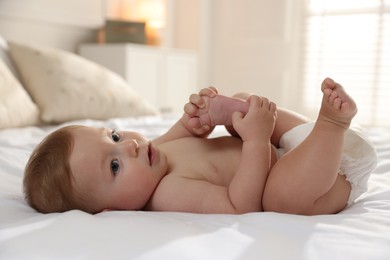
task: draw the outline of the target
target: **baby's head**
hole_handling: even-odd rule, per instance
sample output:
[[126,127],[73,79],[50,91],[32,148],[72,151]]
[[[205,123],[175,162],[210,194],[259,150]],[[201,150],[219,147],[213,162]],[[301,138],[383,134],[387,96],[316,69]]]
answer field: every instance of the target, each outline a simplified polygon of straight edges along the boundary
[[72,174],[70,170],[69,160],[71,153],[74,139],[70,132],[79,126],[70,126],[59,129],[47,136],[34,150],[26,166],[24,177],[24,190],[27,202],[35,209],[43,213],[58,212],[62,212],[77,208],[81,208],[76,199],[72,189]]
[[165,156],[142,135],[135,132],[118,132],[112,129],[81,126],[68,126],[57,130],[46,137],[33,152],[27,164],[24,179],[24,189],[27,202],[34,208],[43,213],[60,212],[76,209],[91,213],[97,213],[107,209],[135,210],[143,208],[148,201],[167,169],[167,162]]

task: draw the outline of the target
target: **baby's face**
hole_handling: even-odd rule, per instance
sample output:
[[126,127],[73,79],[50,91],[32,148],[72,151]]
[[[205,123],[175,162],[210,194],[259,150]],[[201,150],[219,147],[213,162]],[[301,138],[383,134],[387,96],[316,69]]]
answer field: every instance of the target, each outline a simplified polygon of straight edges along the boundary
[[74,178],[74,184],[77,194],[91,193],[98,200],[90,203],[98,203],[98,207],[102,209],[113,209],[134,210],[143,208],[153,193],[159,182],[166,173],[167,169],[167,161],[165,156],[162,152],[143,136],[135,132],[119,132],[106,128],[81,127],[71,131],[74,138],[74,145],[70,157],[70,168]]

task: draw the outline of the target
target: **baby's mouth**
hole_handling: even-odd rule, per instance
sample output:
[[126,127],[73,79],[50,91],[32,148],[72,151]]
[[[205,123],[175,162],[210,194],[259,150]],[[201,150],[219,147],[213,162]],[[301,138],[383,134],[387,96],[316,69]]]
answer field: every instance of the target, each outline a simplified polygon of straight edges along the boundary
[[151,143],[149,143],[148,148],[148,154],[149,164],[152,165],[152,150]]

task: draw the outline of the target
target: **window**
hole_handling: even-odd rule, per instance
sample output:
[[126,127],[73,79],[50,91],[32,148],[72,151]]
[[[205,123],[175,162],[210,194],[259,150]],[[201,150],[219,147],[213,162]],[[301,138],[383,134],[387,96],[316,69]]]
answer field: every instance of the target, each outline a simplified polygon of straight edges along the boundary
[[329,76],[342,84],[357,101],[359,112],[354,122],[364,125],[390,125],[390,0],[308,0],[305,34],[305,42],[303,63],[304,104],[307,110],[317,110],[320,103],[321,97],[318,92],[319,84],[325,77]]

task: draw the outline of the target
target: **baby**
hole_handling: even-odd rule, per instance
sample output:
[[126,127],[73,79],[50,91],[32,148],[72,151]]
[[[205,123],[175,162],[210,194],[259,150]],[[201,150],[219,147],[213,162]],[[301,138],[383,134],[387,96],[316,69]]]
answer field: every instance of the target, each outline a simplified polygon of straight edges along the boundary
[[[373,151],[368,143],[348,129],[353,118],[357,112],[357,106],[341,85],[328,78],[322,84],[323,97],[317,121],[310,124],[304,117],[280,108],[266,98],[241,93],[232,98],[219,95],[215,88],[207,88],[190,96],[190,102],[185,105],[183,117],[163,135],[151,141],[138,132],[79,126],[70,126],[59,129],[45,138],[32,154],[25,171],[24,188],[28,203],[40,212],[61,212],[77,209],[96,214],[105,210],[136,210],[239,214],[248,212],[271,211],[309,215],[337,213],[350,204],[364,191],[368,176],[376,162],[371,158],[368,164],[363,161],[366,168],[362,171],[342,166],[343,148],[349,145],[344,142],[350,134],[364,152],[349,165],[354,165]],[[216,125],[225,125],[232,135],[215,138],[207,138]]]

